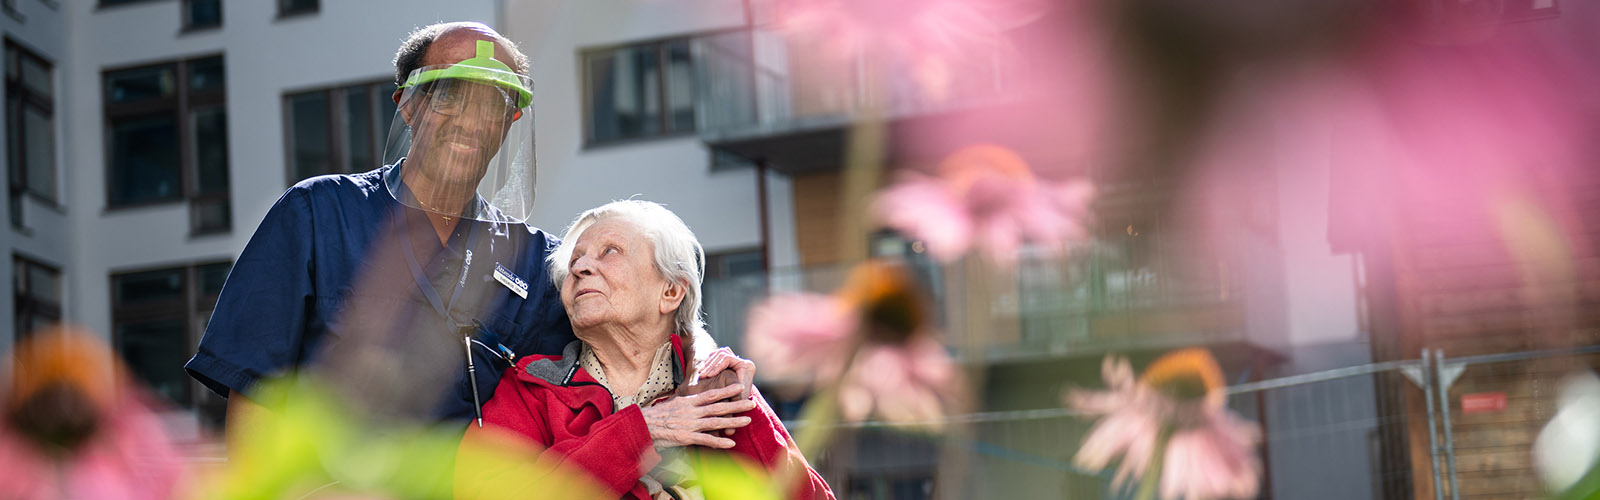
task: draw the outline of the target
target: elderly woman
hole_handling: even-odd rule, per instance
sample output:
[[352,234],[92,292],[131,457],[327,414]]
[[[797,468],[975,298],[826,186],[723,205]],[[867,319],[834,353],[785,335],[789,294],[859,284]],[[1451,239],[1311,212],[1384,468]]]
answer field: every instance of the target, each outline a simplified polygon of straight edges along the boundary
[[[551,254],[549,266],[577,338],[560,356],[532,356],[520,360],[505,376],[483,411],[486,428],[470,427],[457,466],[457,497],[550,497],[564,477],[581,473],[604,498],[693,498],[699,493],[683,449],[695,447],[723,449],[763,466],[777,477],[797,478],[791,493],[800,498],[833,498],[829,487],[805,460],[761,394],[739,383],[708,389],[691,386],[693,373],[719,373],[731,355],[707,356],[714,345],[700,320],[703,249],[687,226],[666,208],[651,202],[632,200],[611,203],[582,213],[568,229],[559,248]],[[520,448],[511,458],[473,459],[468,449],[486,443]]]

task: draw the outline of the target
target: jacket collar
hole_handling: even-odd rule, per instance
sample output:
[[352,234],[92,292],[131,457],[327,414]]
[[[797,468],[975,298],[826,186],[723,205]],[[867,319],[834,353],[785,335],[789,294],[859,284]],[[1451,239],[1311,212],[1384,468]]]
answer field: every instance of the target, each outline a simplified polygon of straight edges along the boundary
[[[593,377],[581,368],[578,362],[580,351],[582,347],[581,341],[573,341],[565,346],[560,356],[530,356],[524,363],[523,373],[548,385],[559,387],[568,387],[575,383],[596,383]],[[674,385],[681,385],[685,382],[686,375],[681,336],[675,334],[668,337],[672,347],[672,373]]]

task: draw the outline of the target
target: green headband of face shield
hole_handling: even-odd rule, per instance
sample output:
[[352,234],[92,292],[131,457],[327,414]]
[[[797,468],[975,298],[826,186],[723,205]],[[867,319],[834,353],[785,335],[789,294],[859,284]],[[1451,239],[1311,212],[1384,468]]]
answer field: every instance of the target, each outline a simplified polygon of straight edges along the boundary
[[441,69],[427,70],[413,73],[400,88],[405,88],[430,82],[441,79],[458,79],[499,86],[515,92],[517,98],[516,107],[525,108],[531,103],[532,93],[513,70],[500,61],[494,58],[494,41],[478,40],[475,45],[475,57],[460,62]]

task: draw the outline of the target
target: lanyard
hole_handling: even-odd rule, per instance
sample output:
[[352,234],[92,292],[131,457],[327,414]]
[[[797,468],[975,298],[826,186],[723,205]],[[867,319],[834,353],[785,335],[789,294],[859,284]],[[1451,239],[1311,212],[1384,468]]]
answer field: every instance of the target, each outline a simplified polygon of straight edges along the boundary
[[[468,232],[460,274],[457,279],[449,303],[445,303],[432,285],[431,281],[423,271],[415,255],[409,231],[404,223],[405,215],[396,217],[397,225],[407,239],[402,246],[410,272],[419,289],[430,304],[450,326],[457,326],[449,310],[455,305],[463,290],[472,259],[472,250],[475,246],[478,235],[476,228],[471,227],[465,228]],[[469,220],[463,219],[457,224],[471,224]]]

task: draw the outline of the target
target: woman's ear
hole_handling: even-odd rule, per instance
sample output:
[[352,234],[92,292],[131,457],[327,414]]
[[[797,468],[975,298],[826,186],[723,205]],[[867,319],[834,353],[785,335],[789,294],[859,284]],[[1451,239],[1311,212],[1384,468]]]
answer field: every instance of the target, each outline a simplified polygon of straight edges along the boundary
[[676,312],[681,305],[686,295],[686,286],[680,283],[674,282],[669,282],[664,289],[661,296],[660,309],[660,314],[672,314]]

